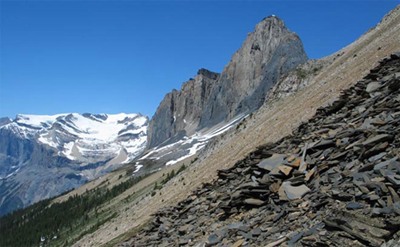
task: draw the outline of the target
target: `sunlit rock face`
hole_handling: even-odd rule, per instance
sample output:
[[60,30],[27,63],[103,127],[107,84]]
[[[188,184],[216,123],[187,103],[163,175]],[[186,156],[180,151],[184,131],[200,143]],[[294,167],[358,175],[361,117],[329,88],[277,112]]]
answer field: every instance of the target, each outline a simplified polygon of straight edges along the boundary
[[283,21],[275,16],[269,16],[256,25],[254,32],[250,33],[240,49],[232,57],[220,75],[202,68],[196,76],[183,84],[180,90],[174,90],[166,95],[149,124],[148,147],[151,148],[162,145],[167,145],[171,139],[181,139],[185,136],[190,136],[200,130],[212,127],[223,122],[228,122],[241,115],[247,114],[257,109],[264,103],[267,92],[287,72],[306,62],[308,59],[300,39],[296,34],[287,29]]

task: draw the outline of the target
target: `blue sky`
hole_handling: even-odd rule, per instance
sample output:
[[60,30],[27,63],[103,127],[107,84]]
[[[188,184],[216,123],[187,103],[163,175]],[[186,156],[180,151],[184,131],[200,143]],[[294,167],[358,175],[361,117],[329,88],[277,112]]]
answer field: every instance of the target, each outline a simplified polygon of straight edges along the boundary
[[166,93],[179,88],[182,83],[195,75],[200,67],[220,72],[257,23],[273,13],[283,19],[288,27],[299,35],[310,58],[319,58],[330,54],[351,43],[371,27],[376,25],[386,13],[399,4],[399,0],[353,1],[228,1],[181,1],[101,0],[45,1],[31,0],[1,0],[0,5],[0,117],[8,116],[13,118],[17,114],[53,114],[70,112],[113,113],[131,113],[140,112],[151,117]]

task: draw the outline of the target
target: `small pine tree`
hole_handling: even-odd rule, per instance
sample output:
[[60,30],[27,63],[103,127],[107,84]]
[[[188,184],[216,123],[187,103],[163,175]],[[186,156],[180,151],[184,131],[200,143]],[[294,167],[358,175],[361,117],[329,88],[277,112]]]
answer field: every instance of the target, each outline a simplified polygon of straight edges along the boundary
[[185,164],[183,164],[180,168],[177,173],[178,174],[185,170],[186,168]]
[[158,188],[158,184],[159,183],[155,182],[154,189],[152,190],[157,190]]

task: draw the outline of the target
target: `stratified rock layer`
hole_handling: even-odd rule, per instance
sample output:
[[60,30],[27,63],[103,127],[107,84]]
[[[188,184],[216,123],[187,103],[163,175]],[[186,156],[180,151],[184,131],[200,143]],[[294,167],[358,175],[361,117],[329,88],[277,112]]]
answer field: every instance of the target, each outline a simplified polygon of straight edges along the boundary
[[308,60],[300,39],[296,34],[287,29],[283,21],[275,16],[270,16],[257,24],[254,32],[250,33],[240,49],[235,53],[220,75],[206,70],[201,69],[196,77],[183,84],[180,91],[175,90],[167,94],[157,110],[149,125],[148,146],[150,148],[157,146],[174,137],[179,138],[185,135],[191,135],[197,130],[214,126],[219,123],[230,120],[239,115],[249,113],[257,109],[264,103],[266,94],[271,87],[279,80],[281,76]]
[[307,123],[302,124],[293,134],[276,143],[267,144],[260,147],[231,168],[219,171],[217,179],[195,191],[190,196],[173,207],[163,209],[158,212],[151,223],[121,246],[176,246],[180,245],[207,246],[276,246],[283,243],[288,246],[394,246],[400,244],[400,164],[399,160],[400,136],[400,52],[381,61],[379,66],[353,87],[343,92],[342,96],[330,105],[317,111],[316,116]]

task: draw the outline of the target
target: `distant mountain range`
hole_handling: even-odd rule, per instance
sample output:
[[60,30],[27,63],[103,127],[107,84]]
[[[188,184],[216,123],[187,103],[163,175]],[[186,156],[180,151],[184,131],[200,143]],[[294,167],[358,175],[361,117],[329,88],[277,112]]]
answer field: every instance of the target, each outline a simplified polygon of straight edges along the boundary
[[67,190],[73,189],[118,167],[131,161],[143,151],[146,145],[147,135],[148,118],[139,114],[118,114],[114,115],[100,114],[82,114],[73,113],[48,116],[32,115],[18,115],[14,120],[7,118],[2,118],[0,124],[0,214],[6,213],[17,208],[25,206],[48,197],[55,196]]

